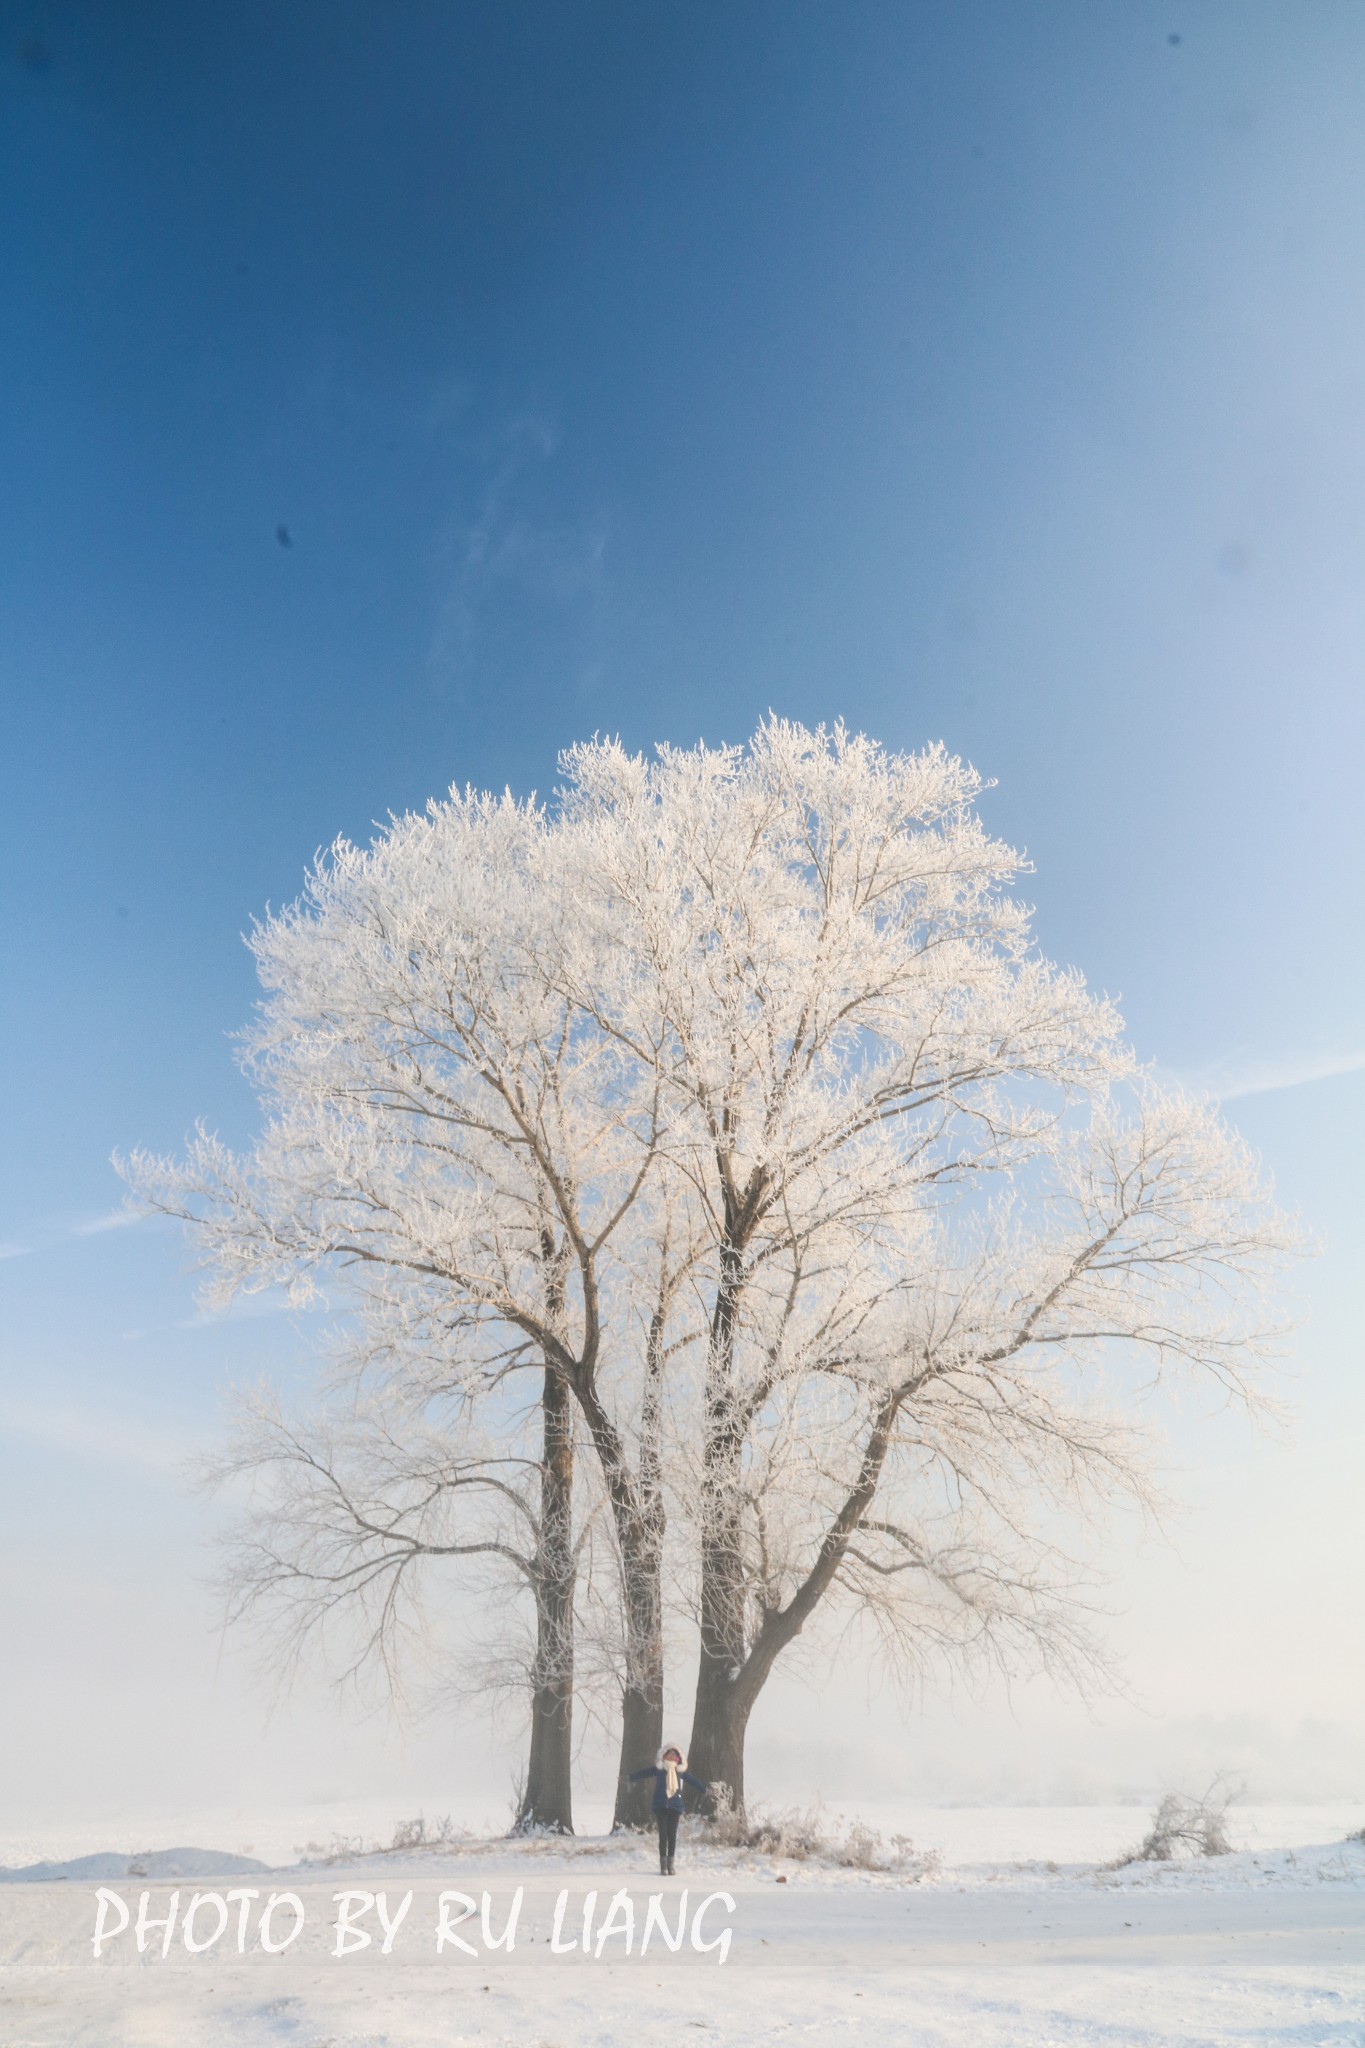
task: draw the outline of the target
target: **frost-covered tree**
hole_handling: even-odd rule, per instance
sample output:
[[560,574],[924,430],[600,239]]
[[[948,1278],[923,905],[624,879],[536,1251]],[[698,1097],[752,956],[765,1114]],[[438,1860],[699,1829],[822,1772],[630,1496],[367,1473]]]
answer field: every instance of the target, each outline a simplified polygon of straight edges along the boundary
[[153,1203],[195,1218],[219,1288],[383,1289],[423,1331],[440,1326],[430,1387],[494,1403],[509,1379],[537,1373],[572,1397],[609,1510],[621,1585],[622,1776],[660,1740],[666,1521],[691,1534],[691,1562],[674,1587],[691,1601],[700,1641],[693,1766],[743,1801],[745,1728],[775,1661],[813,1623],[868,1614],[898,1664],[973,1655],[1083,1674],[1097,1662],[1062,1533],[1116,1500],[1147,1498],[1143,1413],[1126,1357],[1188,1370],[1243,1399],[1268,1326],[1257,1288],[1291,1242],[1243,1150],[1206,1107],[1156,1087],[1127,1051],[1115,1010],[1037,954],[1012,887],[1022,865],[976,818],[980,778],[940,748],[898,757],[864,740],[770,720],[746,749],[662,750],[649,761],[602,742],[572,750],[552,809],[461,793],[391,825],[367,851],[340,842],[316,867],[302,901],[253,935],[266,997],[246,1050],[269,1120],[244,1160],[202,1137],[183,1166],[135,1159],[132,1180]]
[[691,1752],[693,1769],[744,1799],[744,1730],[780,1653],[824,1610],[869,1609],[897,1659],[920,1660],[930,1648],[1083,1672],[1099,1661],[1057,1533],[1060,1518],[1149,1494],[1137,1403],[1119,1360],[1137,1353],[1159,1374],[1178,1365],[1245,1399],[1248,1365],[1269,1334],[1258,1287],[1293,1239],[1259,1187],[1253,1161],[1206,1107],[1159,1088],[1132,1061],[1113,1007],[1037,956],[1011,885],[1023,862],[986,835],[975,813],[980,779],[942,749],[895,757],[863,739],[769,721],[747,749],[661,751],[652,763],[599,743],[570,754],[565,814],[580,842],[582,914],[613,964],[595,999],[602,1031],[657,1083],[668,1171],[685,1187],[707,1251],[689,1270],[708,1328],[697,1396],[693,1485],[700,1661]]
[[598,987],[605,971],[581,914],[567,835],[539,809],[468,793],[394,823],[368,851],[339,842],[315,868],[301,902],[256,927],[251,941],[265,993],[243,1054],[268,1115],[258,1144],[243,1158],[202,1133],[181,1164],[134,1154],[126,1173],[147,1203],[193,1221],[215,1301],[277,1285],[306,1300],[328,1285],[363,1314],[382,1298],[394,1358],[420,1356],[423,1391],[498,1403],[510,1378],[534,1377],[544,1419],[542,1545],[560,1543],[558,1562],[537,1583],[561,1588],[563,1613],[541,1618],[560,1643],[561,1704],[557,1783],[545,1810],[567,1825],[572,1444],[567,1402],[581,1415],[613,1522],[623,1594],[621,1820],[629,1816],[625,1774],[662,1739],[662,1493],[659,1481],[660,1378],[673,1342],[657,1333],[689,1256],[688,1236],[655,1172],[661,1138],[655,1075],[619,1048],[573,991]]
[[[409,1693],[414,1662],[434,1663],[440,1694],[510,1695],[529,1707],[529,1748],[518,1796],[516,1827],[572,1832],[571,1765],[576,1684],[575,1595],[594,1520],[591,1499],[576,1521],[572,1400],[559,1372],[546,1365],[539,1400],[528,1401],[514,1378],[501,1389],[463,1386],[452,1373],[440,1318],[393,1294],[373,1297],[335,1339],[321,1396],[294,1414],[264,1391],[237,1395],[228,1445],[204,1474],[216,1486],[245,1482],[245,1500],[224,1534],[221,1588],[229,1623],[250,1621],[263,1631],[266,1664],[285,1680],[314,1648],[342,1683],[380,1675],[393,1696]],[[460,1596],[462,1655],[453,1663],[431,1622]],[[475,1653],[468,1618],[480,1606],[495,1621],[487,1648]],[[521,1628],[529,1595],[530,1634]]]

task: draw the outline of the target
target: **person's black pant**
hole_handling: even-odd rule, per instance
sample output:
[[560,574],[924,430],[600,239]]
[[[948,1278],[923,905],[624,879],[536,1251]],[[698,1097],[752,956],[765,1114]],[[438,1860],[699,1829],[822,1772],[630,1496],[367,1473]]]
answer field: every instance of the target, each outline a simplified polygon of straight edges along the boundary
[[676,1810],[659,1809],[655,1816],[657,1822],[661,1873],[666,1873],[673,1863],[675,1854],[680,1815]]

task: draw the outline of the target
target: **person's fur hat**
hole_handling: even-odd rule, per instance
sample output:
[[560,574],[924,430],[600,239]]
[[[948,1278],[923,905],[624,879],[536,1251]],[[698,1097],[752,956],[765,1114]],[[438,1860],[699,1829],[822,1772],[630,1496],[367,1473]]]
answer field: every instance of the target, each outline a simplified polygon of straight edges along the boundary
[[662,1745],[656,1757],[656,1768],[664,1768],[666,1756],[670,1750],[679,1758],[675,1768],[681,1773],[687,1769],[687,1756],[685,1750],[677,1743],[672,1742]]

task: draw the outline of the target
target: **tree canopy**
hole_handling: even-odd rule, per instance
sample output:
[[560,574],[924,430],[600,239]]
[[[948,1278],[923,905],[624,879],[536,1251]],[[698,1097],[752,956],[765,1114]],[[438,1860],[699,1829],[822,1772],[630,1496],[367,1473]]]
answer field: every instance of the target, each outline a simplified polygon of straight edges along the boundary
[[[746,1724],[778,1656],[823,1616],[868,1615],[898,1666],[968,1656],[1086,1676],[1104,1663],[1061,1532],[1120,1501],[1150,1498],[1146,1405],[1120,1358],[1144,1358],[1150,1383],[1181,1369],[1247,1401],[1276,1326],[1265,1285],[1295,1244],[1245,1149],[1208,1104],[1161,1085],[1129,1051],[1115,1007],[1038,954],[1013,886],[1026,864],[980,823],[981,778],[939,746],[898,756],[861,737],[769,719],[746,748],[660,749],[648,759],[601,740],[572,749],[550,806],[464,791],[391,823],[365,850],[340,841],[318,862],[298,903],[253,930],[264,997],[243,1052],[266,1113],[259,1140],[242,1158],[202,1133],[179,1164],[134,1156],[130,1178],[151,1203],[194,1219],[217,1296],[279,1284],[305,1296],[325,1286],[386,1332],[389,1399],[455,1395],[478,1410],[484,1445],[510,1426],[507,1388],[563,1389],[612,1530],[620,1587],[624,1775],[660,1722],[665,1611],[688,1613],[700,1651],[692,1765],[742,1803]],[[510,1510],[485,1487],[494,1523]]]

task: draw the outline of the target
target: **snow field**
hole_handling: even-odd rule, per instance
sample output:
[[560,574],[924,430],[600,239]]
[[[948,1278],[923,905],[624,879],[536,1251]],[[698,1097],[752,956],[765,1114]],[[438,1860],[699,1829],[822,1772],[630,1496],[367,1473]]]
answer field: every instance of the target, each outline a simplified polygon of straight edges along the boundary
[[[298,1894],[305,1930],[285,1954],[236,1953],[236,1915],[225,1939],[198,1956],[173,1939],[164,1960],[155,1928],[139,1956],[130,1929],[94,1961],[95,1883],[10,1883],[0,1888],[0,2041],[10,2048],[382,2048],[653,2048],[701,2037],[744,2048],[764,2040],[916,2048],[1358,2048],[1365,2039],[1365,1843],[1248,1849],[1217,1861],[1111,1870],[1056,1859],[952,1861],[924,1880],[695,1848],[671,1884],[653,1874],[647,1843],[601,1840],[473,1843],[442,1855],[395,1854],[248,1876],[188,1877],[179,1885],[181,1914],[194,1894],[244,1885]],[[477,1912],[461,1925],[479,1953],[434,1952],[441,1891],[490,1896],[490,1931],[500,1937],[517,1887],[524,1898],[514,1952],[485,1948]],[[651,1893],[659,1893],[673,1924],[685,1890],[689,1928],[702,1901],[724,1890],[734,1905],[711,1904],[702,1935],[734,1929],[729,1955],[638,1943]],[[634,1904],[631,1954],[617,1931],[600,1954],[551,1956],[548,1941],[559,1895],[568,1894],[561,1927],[572,1940],[591,1892],[595,1930],[623,1890]],[[391,1925],[405,1892],[413,1894],[385,1957],[377,1914],[360,1912],[375,1934],[370,1949],[336,1957],[336,1893],[384,1891]],[[150,1920],[167,1914],[172,1884],[132,1878],[110,1885],[135,1913],[145,1890]],[[958,1837],[975,1851],[989,1836],[980,1814]]]

